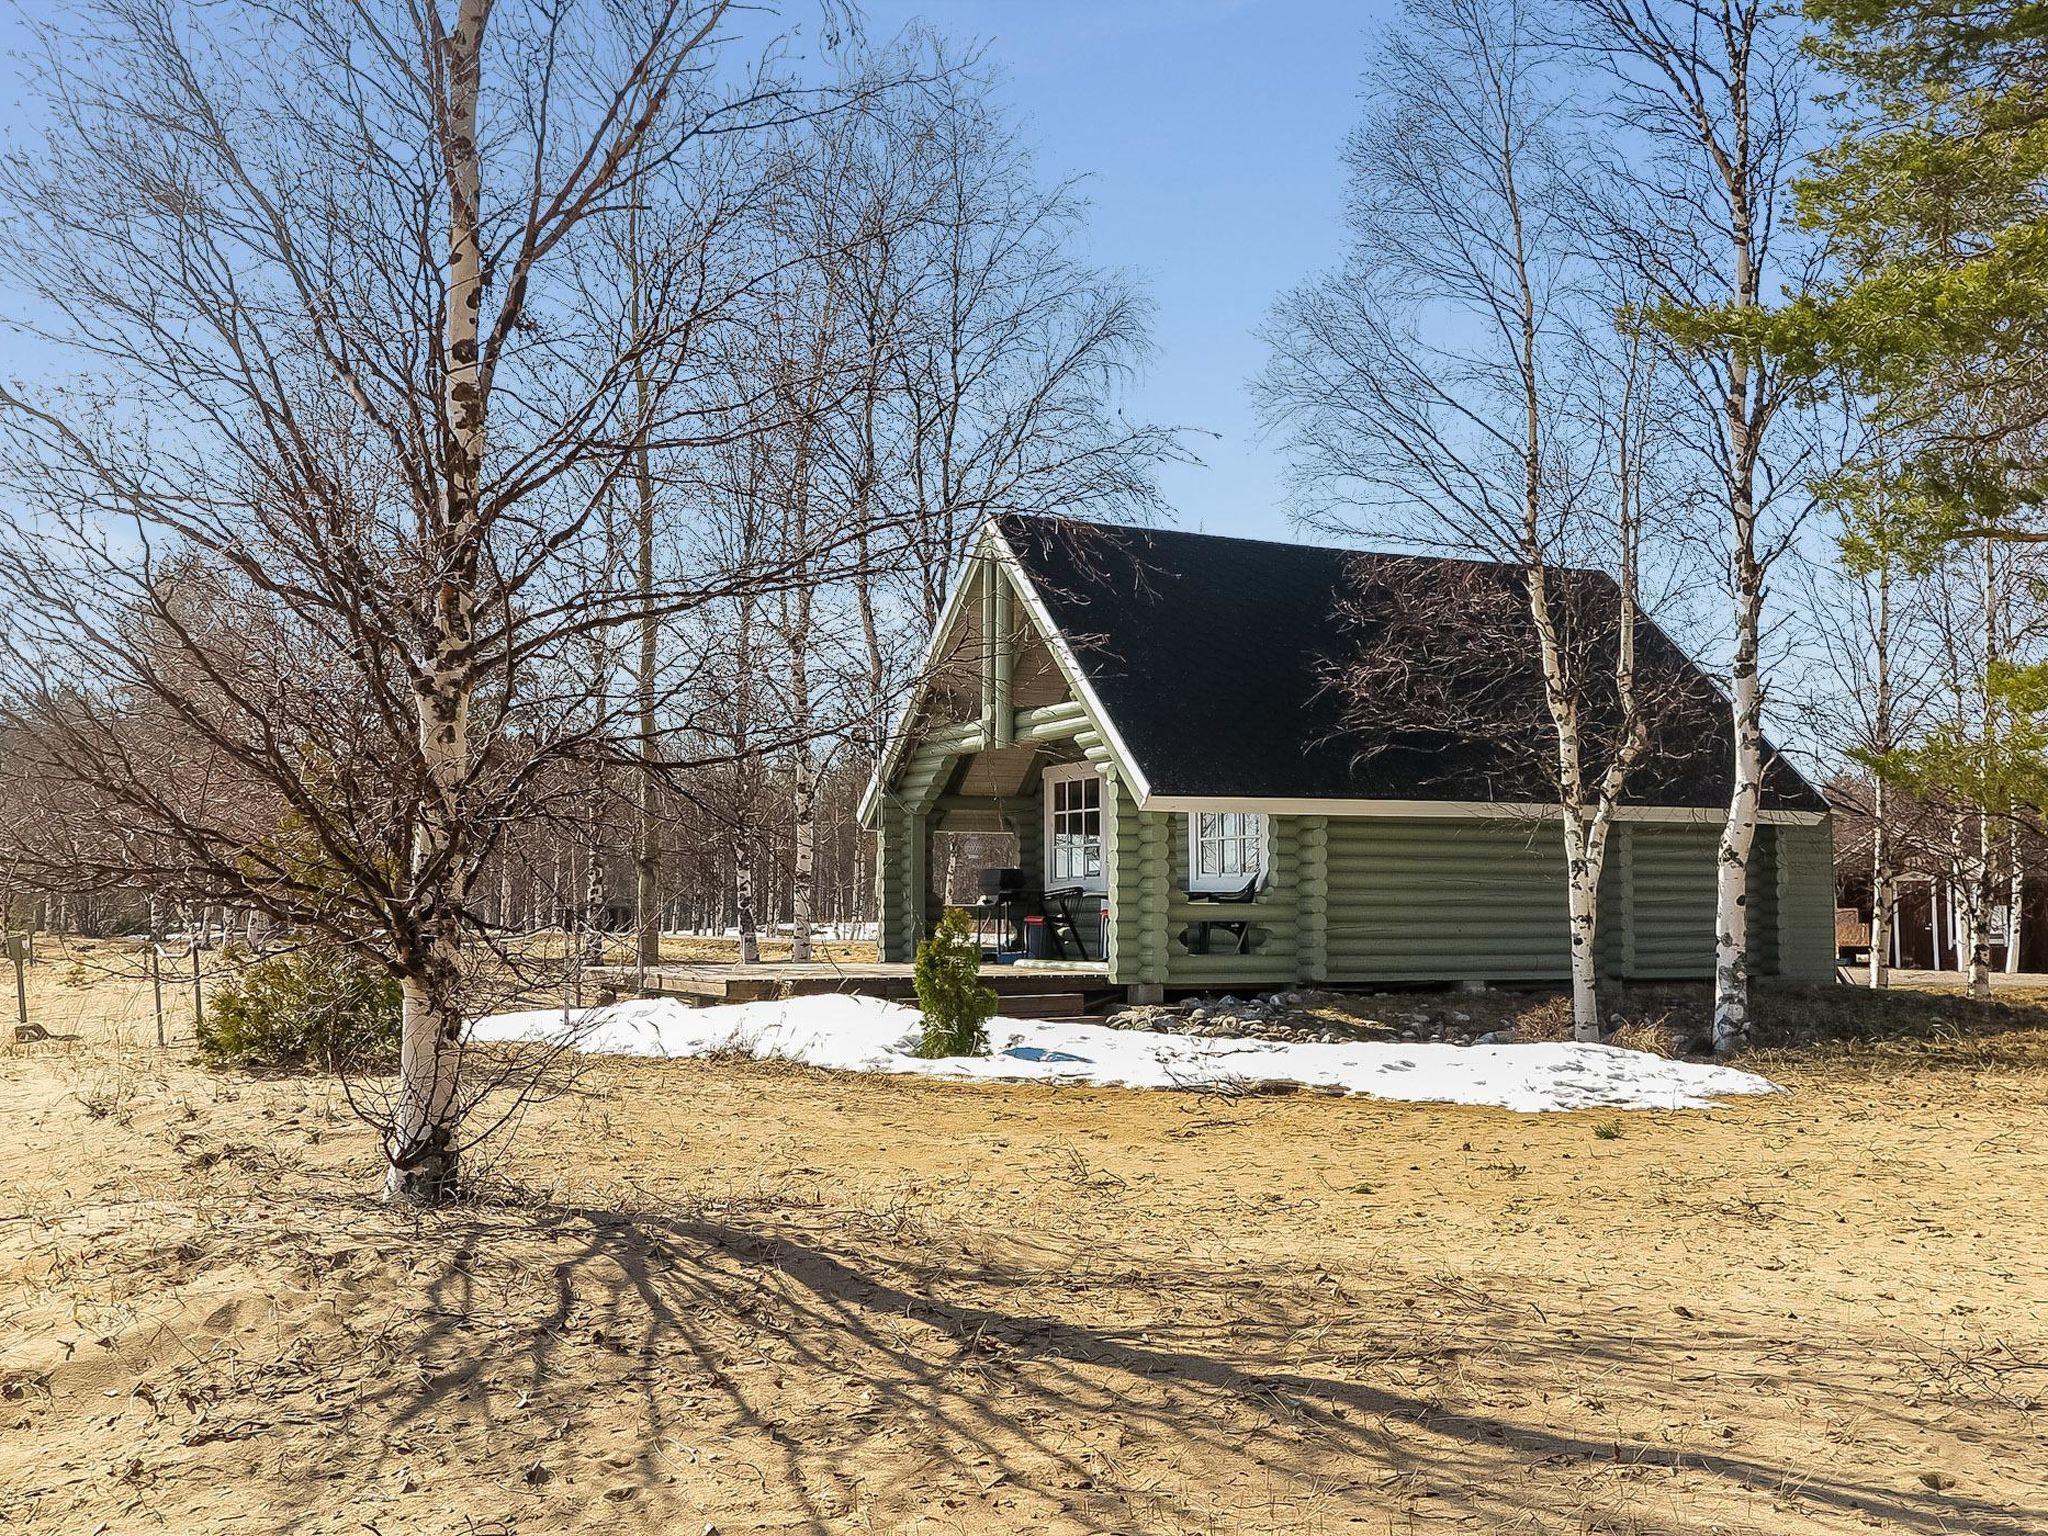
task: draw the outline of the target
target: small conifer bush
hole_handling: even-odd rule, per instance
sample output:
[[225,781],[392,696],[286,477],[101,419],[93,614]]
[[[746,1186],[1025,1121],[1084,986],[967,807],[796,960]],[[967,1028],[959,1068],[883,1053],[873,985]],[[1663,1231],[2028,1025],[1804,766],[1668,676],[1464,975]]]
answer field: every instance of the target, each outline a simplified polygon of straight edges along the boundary
[[914,971],[915,989],[925,1021],[919,1055],[928,1058],[980,1055],[988,1049],[984,1024],[998,1009],[997,993],[979,983],[980,952],[968,914],[956,908],[947,909],[934,932],[917,946]]
[[401,994],[398,982],[344,951],[324,946],[285,952],[249,966],[213,993],[196,1036],[200,1056],[208,1066],[283,1069],[314,1067],[330,1070],[380,1063],[396,1055],[400,1030]]

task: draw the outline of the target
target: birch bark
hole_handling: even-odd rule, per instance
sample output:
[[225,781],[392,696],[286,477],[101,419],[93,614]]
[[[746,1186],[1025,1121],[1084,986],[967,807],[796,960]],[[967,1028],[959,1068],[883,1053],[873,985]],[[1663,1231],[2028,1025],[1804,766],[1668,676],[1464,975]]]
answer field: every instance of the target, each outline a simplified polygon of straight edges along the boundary
[[[1750,1038],[1748,876],[1760,811],[1762,760],[1760,640],[1764,571],[1758,556],[1755,481],[1759,446],[1752,418],[1750,365],[1738,349],[1729,353],[1723,407],[1727,456],[1735,641],[1731,667],[1733,780],[1728,812],[1717,851],[1714,1049],[1723,1055],[1744,1049]],[[1735,113],[1738,164],[1744,173],[1728,175],[1735,297],[1746,309],[1758,306],[1760,277],[1753,260],[1752,213],[1748,198],[1748,121],[1738,98]]]
[[1999,796],[1997,773],[1999,719],[1994,674],[2001,659],[2001,607],[1996,545],[1990,539],[1982,540],[1983,642],[1980,708],[1981,758],[1984,770],[1979,802],[1975,809],[1975,855],[1969,866],[1966,890],[1967,995],[1981,1002],[1990,998],[1990,912],[1994,888],[1994,854],[1995,840],[1992,799]]
[[[1895,880],[1889,836],[1891,797],[1884,769],[1875,776],[1873,798],[1872,873],[1872,919],[1868,985],[1874,990],[1888,987],[1891,936],[1895,917]],[[1886,549],[1877,572],[1877,594],[1872,637],[1874,674],[1873,746],[1881,764],[1897,745],[1891,649],[1892,633],[1892,556]]]
[[397,1102],[389,1134],[387,1195],[436,1204],[454,1197],[458,1175],[455,1081],[460,1045],[460,913],[467,893],[461,888],[462,790],[468,774],[479,484],[485,444],[485,402],[478,353],[482,298],[481,159],[477,128],[482,52],[491,0],[459,0],[454,25],[436,38],[436,66],[442,74],[440,137],[448,206],[443,333],[440,505],[424,509],[426,543],[440,576],[428,610],[428,636],[417,685],[418,744],[424,791],[409,864],[418,917],[400,947],[402,1016]]
[[1874,990],[1887,988],[1889,983],[1889,954],[1895,906],[1894,880],[1886,819],[1889,813],[1889,792],[1884,780],[1878,778],[1873,797],[1872,873],[1872,915],[1868,977],[1869,986]]
[[2016,821],[2008,826],[2006,846],[2008,884],[2007,897],[2006,951],[2004,969],[2007,974],[2018,974],[2021,968],[2022,915],[2024,895],[2024,873],[2019,827]]

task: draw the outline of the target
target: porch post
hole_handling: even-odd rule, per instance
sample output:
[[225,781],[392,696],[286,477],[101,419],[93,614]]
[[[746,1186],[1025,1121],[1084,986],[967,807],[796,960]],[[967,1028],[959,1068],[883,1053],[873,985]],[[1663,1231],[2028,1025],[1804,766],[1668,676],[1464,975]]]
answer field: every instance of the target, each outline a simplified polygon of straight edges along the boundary
[[921,809],[910,815],[907,839],[908,878],[912,924],[905,959],[914,959],[917,944],[930,933],[934,923],[928,811]]
[[1140,907],[1142,955],[1141,982],[1146,1001],[1163,1001],[1165,985],[1169,979],[1169,913],[1172,879],[1170,836],[1174,818],[1163,812],[1140,812]]
[[980,650],[979,654],[980,730],[984,739],[992,739],[999,718],[995,685],[995,660],[997,651],[995,590],[997,577],[996,561],[985,554],[977,563],[976,575],[979,599]]
[[1128,799],[1113,768],[1101,763],[1097,768],[1101,778],[1104,882],[1109,921],[1102,941],[1109,983],[1129,985],[1139,982],[1137,927],[1138,884],[1136,880],[1139,848],[1133,807],[1131,825],[1126,826]]
[[904,937],[908,930],[908,916],[904,901],[904,874],[902,864],[903,812],[893,798],[884,795],[877,812],[874,874],[876,890],[877,958],[885,963],[902,959]]
[[878,817],[876,867],[878,932],[877,957],[884,962],[907,962],[914,959],[917,943],[931,930],[928,817],[926,810],[892,797],[883,800]]
[[1000,561],[991,558],[987,570],[987,579],[992,592],[989,608],[991,677],[990,686],[991,717],[984,735],[997,748],[1014,744],[1016,724],[1013,706],[1014,641],[1010,579]]

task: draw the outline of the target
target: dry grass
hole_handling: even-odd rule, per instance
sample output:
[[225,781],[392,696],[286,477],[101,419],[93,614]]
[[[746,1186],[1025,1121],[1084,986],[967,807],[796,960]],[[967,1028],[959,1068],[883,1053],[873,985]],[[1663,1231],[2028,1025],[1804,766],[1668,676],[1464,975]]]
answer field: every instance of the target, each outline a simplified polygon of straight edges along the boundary
[[114,1025],[67,1044],[13,1049],[0,1067],[0,1528],[30,1532],[1003,1532],[2028,1533],[2048,1529],[2043,1447],[2048,1291],[2048,1032],[1893,1028],[1759,1057],[1788,1093],[1702,1113],[1544,1115],[1305,1097],[1253,1100],[841,1077],[775,1063],[600,1063],[573,1095],[536,1110],[461,1210],[415,1217],[369,1200],[375,1150],[322,1080],[216,1078],[134,1041],[132,996],[109,986]]

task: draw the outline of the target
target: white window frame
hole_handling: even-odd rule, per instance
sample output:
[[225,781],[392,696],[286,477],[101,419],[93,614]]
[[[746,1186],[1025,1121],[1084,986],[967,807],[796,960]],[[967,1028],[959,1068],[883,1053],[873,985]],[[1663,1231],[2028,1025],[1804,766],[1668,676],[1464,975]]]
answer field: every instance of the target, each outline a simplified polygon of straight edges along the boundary
[[[1042,861],[1045,889],[1079,888],[1092,893],[1105,893],[1108,852],[1106,796],[1103,792],[1103,779],[1092,764],[1084,763],[1049,766],[1042,777],[1043,819],[1043,842]],[[1060,783],[1092,781],[1096,786],[1098,820],[1096,872],[1092,877],[1055,874],[1056,831],[1055,786]]]
[[[1265,884],[1270,867],[1270,816],[1255,812],[1197,812],[1187,813],[1187,889],[1190,894],[1233,894],[1242,890],[1249,880],[1256,880],[1255,889]],[[1251,844],[1255,866],[1251,869],[1204,876],[1201,872],[1202,821],[1206,817],[1221,817],[1230,815],[1243,816],[1250,826],[1241,833],[1226,833],[1219,839]]]

